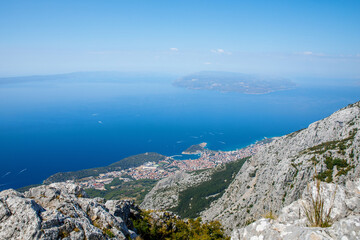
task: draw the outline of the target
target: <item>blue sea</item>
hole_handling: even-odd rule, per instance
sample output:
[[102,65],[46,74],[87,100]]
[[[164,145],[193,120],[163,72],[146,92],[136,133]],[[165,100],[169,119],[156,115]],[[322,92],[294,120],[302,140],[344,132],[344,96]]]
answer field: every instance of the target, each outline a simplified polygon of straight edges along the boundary
[[243,147],[267,137],[280,136],[306,127],[311,123],[327,116],[350,103],[360,100],[360,85],[319,84],[299,83],[297,89],[261,95],[252,95],[183,89],[172,86],[175,76],[150,75],[126,77],[116,79],[99,75],[87,79],[83,76],[78,78],[73,76],[67,79],[56,79],[36,81],[36,77],[28,81],[0,84],[0,190],[40,183],[49,176],[59,171],[71,171],[107,165],[131,155],[147,152],[157,152],[168,156],[177,155],[191,145],[207,141],[209,149],[230,150]]

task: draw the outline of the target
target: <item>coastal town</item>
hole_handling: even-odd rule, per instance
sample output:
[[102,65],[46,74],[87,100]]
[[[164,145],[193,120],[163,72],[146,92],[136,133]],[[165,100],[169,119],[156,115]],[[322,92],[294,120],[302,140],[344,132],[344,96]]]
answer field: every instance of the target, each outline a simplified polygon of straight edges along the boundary
[[99,190],[106,190],[105,185],[109,184],[116,178],[125,182],[143,179],[159,180],[165,178],[174,174],[178,171],[193,171],[205,169],[214,168],[222,164],[238,160],[239,159],[251,156],[257,152],[266,144],[272,141],[272,139],[265,139],[247,147],[231,151],[220,151],[210,150],[206,148],[207,143],[201,143],[190,147],[182,153],[184,156],[189,155],[198,155],[198,159],[193,159],[177,160],[172,157],[168,157],[165,159],[158,162],[149,162],[137,167],[108,172],[95,177],[91,177],[75,180],[70,180],[67,182],[75,182],[85,188],[91,188]]

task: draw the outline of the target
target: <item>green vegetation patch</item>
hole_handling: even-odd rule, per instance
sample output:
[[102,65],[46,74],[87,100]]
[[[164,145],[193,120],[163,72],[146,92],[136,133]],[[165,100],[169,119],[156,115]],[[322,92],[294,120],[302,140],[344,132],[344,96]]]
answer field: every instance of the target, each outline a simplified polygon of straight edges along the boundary
[[338,158],[332,158],[331,156],[327,156],[324,162],[325,164],[327,169],[318,174],[317,174],[316,178],[322,181],[329,183],[333,181],[333,168],[336,166],[338,170],[338,174],[337,172],[336,176],[346,175],[354,166],[348,164],[346,160]]
[[156,184],[157,180],[147,179],[136,180],[125,182],[123,180],[119,180],[119,178],[115,178],[110,184],[105,185],[106,190],[86,189],[85,190],[89,196],[93,198],[98,197],[104,198],[108,200],[117,199],[134,199],[137,204],[140,204],[143,200],[145,196]]
[[249,158],[244,158],[224,165],[222,169],[215,171],[212,175],[210,180],[193,187],[191,187],[179,193],[179,202],[178,206],[169,210],[174,212],[178,214],[183,217],[190,218],[194,218],[198,216],[200,212],[204,210],[209,207],[211,202],[217,199],[222,196],[225,191],[245,162]]
[[292,163],[291,162],[291,166],[295,169],[294,180],[295,178],[298,174],[299,170],[296,164]]
[[104,235],[106,235],[111,238],[114,238],[115,236],[111,230],[106,228],[105,228],[103,229],[102,230]]
[[333,172],[333,170],[328,169],[320,173],[316,176],[316,178],[324,182],[325,182],[329,183],[333,181],[333,176],[332,178]]
[[349,145],[348,143],[350,140],[351,144],[350,142],[351,145],[358,130],[359,129],[355,128],[349,132],[349,136],[346,138],[341,140],[335,141],[331,141],[325,142],[321,144],[317,145],[307,149],[308,150],[303,151],[303,153],[306,153],[311,152],[315,154],[322,154],[329,150],[333,150],[337,149],[342,153],[344,153],[345,149],[347,149]]
[[201,217],[195,220],[191,219],[185,221],[169,214],[164,213],[162,218],[155,218],[151,217],[150,211],[142,211],[139,218],[133,219],[134,226],[140,236],[140,239],[149,240],[175,239],[182,240],[197,240],[201,239],[206,240],[218,240],[222,239],[229,240],[230,238],[225,235],[221,225],[218,221],[214,221],[207,223],[202,223]]
[[327,168],[329,169],[333,169],[334,166],[336,166],[340,168],[343,168],[348,166],[348,164],[346,160],[337,158],[327,157],[326,156],[325,163]]
[[303,129],[298,130],[287,135],[287,137],[294,137],[295,136],[302,131],[306,129],[307,128],[303,128]]
[[347,175],[347,174],[351,169],[356,168],[352,165],[350,165],[345,168],[340,169],[336,175],[336,176]]

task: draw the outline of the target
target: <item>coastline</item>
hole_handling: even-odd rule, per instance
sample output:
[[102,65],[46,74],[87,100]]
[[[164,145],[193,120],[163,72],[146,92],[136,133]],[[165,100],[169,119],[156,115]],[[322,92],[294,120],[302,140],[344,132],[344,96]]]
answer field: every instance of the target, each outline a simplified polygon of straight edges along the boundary
[[[230,151],[234,151],[249,147],[267,139],[274,139],[280,136],[272,136],[270,137],[263,137],[262,139],[253,141],[252,142],[248,144],[238,145],[229,146],[225,148],[221,148],[213,151],[225,151],[223,152]],[[207,142],[207,145],[208,149],[214,150],[212,149],[211,148],[211,143]]]

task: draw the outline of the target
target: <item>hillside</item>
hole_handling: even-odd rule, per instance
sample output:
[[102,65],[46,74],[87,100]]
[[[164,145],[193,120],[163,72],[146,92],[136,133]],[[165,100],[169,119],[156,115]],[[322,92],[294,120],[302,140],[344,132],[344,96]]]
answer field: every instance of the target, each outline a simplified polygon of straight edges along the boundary
[[244,158],[237,161],[225,164],[219,168],[215,169],[211,175],[209,180],[202,182],[197,185],[187,188],[180,192],[179,193],[179,201],[177,206],[170,209],[168,209],[172,211],[185,218],[195,218],[199,216],[200,212],[204,210],[209,207],[212,202],[221,197],[224,192],[245,162],[248,158]]
[[100,197],[108,200],[131,199],[135,201],[135,203],[140,204],[143,200],[145,196],[156,184],[157,180],[149,179],[144,179],[134,180],[126,182],[118,178],[114,178],[110,184],[106,184],[105,187],[106,190],[98,190],[93,188],[89,188],[85,189],[86,192],[91,198]]
[[178,206],[179,200],[179,193],[184,190],[190,187],[198,185],[203,182],[211,179],[211,176],[215,169],[208,169],[204,170],[190,172],[178,171],[173,175],[163,179],[158,182],[145,197],[143,202],[141,203],[140,207],[144,209],[152,209],[161,210],[170,209]]
[[60,172],[55,174],[44,180],[44,184],[48,184],[56,182],[63,182],[68,180],[72,180],[79,179],[92,176],[98,176],[99,174],[117,170],[121,169],[125,169],[139,166],[147,162],[158,162],[162,160],[166,159],[166,156],[156,153],[151,152],[135,155],[128,157],[104,167],[102,167],[87,169],[71,172]]
[[214,169],[209,169],[190,172],[179,172],[176,174],[167,178],[160,180],[152,190],[146,195],[144,200],[140,206],[145,209],[169,210],[177,214],[182,217],[189,218],[195,218],[199,216],[199,213],[209,207],[210,203],[222,196],[223,193],[242,166],[248,158],[244,158],[237,161],[228,163]]
[[306,187],[308,182],[312,181],[314,177],[328,183],[336,183],[343,186],[348,181],[356,180],[360,175],[359,159],[360,143],[360,101],[342,109],[322,120],[310,124],[308,128],[278,138],[263,148],[248,160],[240,170],[221,198],[212,203],[210,207],[201,213],[202,218],[206,220],[218,220],[230,231],[257,219],[270,211],[277,215],[283,207],[299,199]]

